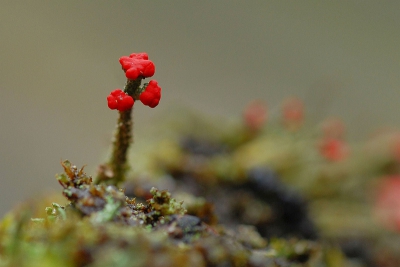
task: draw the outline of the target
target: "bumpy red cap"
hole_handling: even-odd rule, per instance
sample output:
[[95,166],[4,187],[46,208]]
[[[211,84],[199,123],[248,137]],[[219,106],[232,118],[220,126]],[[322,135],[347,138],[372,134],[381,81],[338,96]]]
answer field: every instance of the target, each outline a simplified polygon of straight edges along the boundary
[[122,112],[128,110],[132,108],[134,104],[134,102],[133,98],[125,93],[121,90],[120,89],[116,89],[111,92],[107,97],[108,107],[113,110],[117,109]]
[[154,76],[155,70],[155,66],[153,62],[149,60],[148,61],[148,57],[147,53],[134,53],[129,56],[130,57],[125,56],[121,57],[119,61],[128,79],[134,80],[141,76],[145,78]]
[[141,102],[145,105],[146,105],[152,108],[156,107],[159,103],[161,96],[161,89],[158,85],[157,81],[153,80],[151,80],[148,85],[145,89],[145,91],[141,93],[140,97],[139,97]]

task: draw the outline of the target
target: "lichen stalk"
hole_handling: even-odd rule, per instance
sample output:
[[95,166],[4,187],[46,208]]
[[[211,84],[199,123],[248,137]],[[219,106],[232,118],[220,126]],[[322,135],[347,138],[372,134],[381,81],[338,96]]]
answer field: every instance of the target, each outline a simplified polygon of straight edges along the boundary
[[140,76],[138,79],[134,80],[127,79],[127,81],[124,88],[124,92],[131,96],[136,100],[138,100],[141,92],[144,90],[141,88],[140,87],[142,79]]
[[[113,141],[111,158],[108,164],[100,165],[98,175],[95,180],[95,184],[104,183],[113,185],[117,185],[125,181],[126,172],[129,168],[127,161],[127,156],[130,144],[133,142],[133,127],[132,112],[133,108],[125,111],[119,112],[119,117],[117,125],[117,129]],[[125,85],[124,92],[126,93],[135,99],[138,99],[142,89],[140,88],[142,77],[137,78],[139,79],[133,80],[128,79]]]
[[117,126],[117,130],[115,138],[113,144],[113,149],[110,163],[114,176],[111,183],[115,185],[125,180],[125,174],[128,168],[127,163],[127,153],[130,145],[133,139],[132,134],[133,127],[132,116],[132,108],[131,110],[120,112]]

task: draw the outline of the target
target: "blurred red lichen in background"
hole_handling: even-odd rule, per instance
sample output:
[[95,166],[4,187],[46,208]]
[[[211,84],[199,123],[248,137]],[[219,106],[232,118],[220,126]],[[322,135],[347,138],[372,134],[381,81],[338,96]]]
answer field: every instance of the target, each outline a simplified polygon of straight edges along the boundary
[[298,130],[302,125],[304,120],[304,106],[303,101],[296,97],[290,97],[285,100],[282,105],[283,121],[284,126],[288,129],[294,131]]
[[344,159],[348,157],[350,150],[347,144],[347,143],[342,140],[334,138],[324,138],[319,144],[319,150],[322,156],[331,161],[339,161]]
[[339,161],[344,159],[348,157],[350,153],[350,149],[348,144],[344,140],[345,130],[345,126],[342,120],[338,118],[329,118],[323,122],[321,127],[322,133],[322,138],[317,145],[321,155],[325,158],[330,161]]
[[244,110],[243,115],[243,119],[245,124],[250,130],[254,131],[258,131],[262,129],[268,119],[267,106],[263,101],[257,100],[253,100],[255,101],[250,102]]
[[393,175],[380,178],[380,183],[377,189],[376,199],[375,204],[375,215],[378,221],[382,223],[386,228],[400,232],[400,175]]

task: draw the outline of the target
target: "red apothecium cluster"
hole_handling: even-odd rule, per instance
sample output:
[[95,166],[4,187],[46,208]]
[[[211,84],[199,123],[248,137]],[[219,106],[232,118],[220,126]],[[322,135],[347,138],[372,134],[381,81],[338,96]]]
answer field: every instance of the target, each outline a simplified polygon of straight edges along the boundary
[[125,56],[121,57],[119,61],[122,67],[125,72],[125,74],[128,79],[135,80],[139,77],[141,76],[145,78],[154,76],[155,70],[155,66],[153,62],[149,60],[148,61],[148,57],[147,53],[134,53],[129,56],[130,57]]
[[[158,85],[157,81],[151,80],[144,89],[139,87],[134,93],[130,92],[131,96],[119,89],[113,90],[107,98],[109,108],[118,110],[121,112],[131,109],[134,104],[134,98],[140,100],[143,104],[153,108],[158,105],[161,97],[161,89]],[[139,79],[139,85],[141,79],[151,77],[155,74],[155,66],[153,62],[148,59],[147,53],[132,53],[129,57],[125,56],[121,57],[119,61],[123,69],[128,80],[134,81]]]
[[120,89],[115,89],[117,90],[113,90],[107,98],[108,103],[108,107],[111,109],[117,109],[122,112],[131,109],[134,103],[134,102],[133,98],[125,93]]
[[143,104],[153,108],[157,106],[160,100],[161,96],[161,89],[158,85],[157,81],[153,80],[151,80],[145,89],[141,94],[140,96],[140,100]]

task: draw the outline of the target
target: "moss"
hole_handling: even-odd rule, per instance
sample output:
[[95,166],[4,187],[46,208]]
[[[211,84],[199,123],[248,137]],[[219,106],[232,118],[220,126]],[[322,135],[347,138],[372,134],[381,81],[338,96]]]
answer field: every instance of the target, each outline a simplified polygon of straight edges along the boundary
[[302,241],[301,249],[293,249],[294,245],[283,241],[274,241],[269,245],[257,232],[254,227],[240,227],[235,231],[216,224],[212,226],[205,223],[198,217],[186,214],[183,203],[172,198],[170,193],[153,188],[150,190],[151,196],[145,203],[136,203],[136,200],[125,196],[124,191],[111,186],[93,184],[91,177],[66,160],[62,163],[65,173],[56,176],[63,188],[63,194],[70,201],[65,207],[54,202],[51,207],[45,208],[47,217],[31,219],[32,210],[28,207],[12,212],[2,220],[0,228],[0,266],[121,266],[286,266],[279,262],[281,258],[288,263],[305,262],[314,257],[314,251],[324,252],[311,241]]

